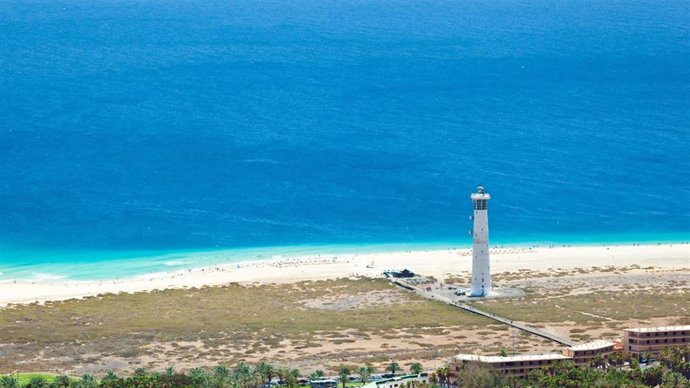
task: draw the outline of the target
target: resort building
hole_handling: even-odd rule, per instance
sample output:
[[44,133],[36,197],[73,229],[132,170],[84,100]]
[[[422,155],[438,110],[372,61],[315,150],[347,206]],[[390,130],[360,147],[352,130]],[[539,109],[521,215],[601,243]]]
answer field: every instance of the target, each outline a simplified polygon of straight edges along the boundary
[[508,356],[488,356],[464,354],[459,354],[452,359],[449,367],[451,371],[451,379],[456,380],[459,372],[465,365],[476,365],[482,367],[488,367],[506,376],[517,377],[526,377],[532,370],[546,367],[556,362],[570,359],[570,357],[555,352],[550,354]]
[[429,383],[427,371],[419,374],[413,374],[397,376],[386,379],[379,380],[368,383],[360,388],[399,388],[406,384],[410,382],[416,382]]
[[490,294],[492,287],[490,269],[488,238],[488,212],[487,208],[490,195],[484,191],[484,187],[479,186],[476,193],[471,194],[471,199],[473,203],[473,236],[472,259],[472,272],[470,296],[477,297],[486,296]]
[[623,344],[605,340],[599,340],[571,346],[563,350],[562,354],[553,353],[549,354],[509,356],[488,356],[468,354],[460,354],[452,358],[449,364],[451,375],[451,380],[456,381],[459,373],[466,365],[474,365],[491,369],[503,375],[513,377],[527,377],[532,370],[547,367],[559,361],[571,360],[578,364],[585,365],[590,363],[595,356],[600,355],[604,356],[616,352],[622,352],[640,359],[647,352],[653,357],[657,356],[664,348],[676,346],[690,346],[690,325],[680,326],[657,327],[647,328],[633,328],[624,330]]
[[656,357],[665,347],[680,346],[690,346],[690,324],[683,326],[675,326],[642,328],[633,328],[624,330],[624,339],[623,344],[625,353],[637,357],[639,360],[646,352]]
[[594,356],[599,355],[597,354],[606,355],[615,352],[614,348],[615,344],[612,342],[604,340],[597,340],[599,341],[594,341],[569,347],[563,350],[563,354],[578,364],[589,364]]

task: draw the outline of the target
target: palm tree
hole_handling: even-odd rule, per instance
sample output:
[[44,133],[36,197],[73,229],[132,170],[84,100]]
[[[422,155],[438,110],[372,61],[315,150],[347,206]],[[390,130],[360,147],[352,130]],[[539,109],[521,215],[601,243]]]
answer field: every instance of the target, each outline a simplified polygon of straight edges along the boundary
[[533,384],[530,386],[537,386],[542,382],[546,375],[543,369],[533,369],[529,374],[527,378],[528,383],[529,382]]
[[679,373],[668,371],[663,375],[662,382],[662,386],[665,388],[685,388],[690,386],[688,380]]
[[618,352],[613,352],[615,353],[611,353],[604,356],[605,360],[607,360],[609,365],[613,365],[618,367],[622,366],[624,362],[622,353]]
[[350,377],[351,372],[349,368],[345,366],[340,366],[339,376],[342,386],[342,388],[345,388],[346,384],[349,380],[349,375]]
[[447,385],[449,381],[450,372],[450,368],[446,367],[442,367],[437,369],[436,374],[440,384],[443,387]]
[[423,367],[420,362],[415,362],[410,365],[410,371],[412,374],[416,374],[418,375],[423,371]]
[[297,386],[298,380],[300,373],[298,369],[293,369],[281,368],[276,371],[276,374],[279,378],[281,383],[285,383],[288,388],[293,388]]
[[296,385],[296,381],[299,376],[299,372],[295,369],[281,368],[276,371],[276,372],[281,384],[285,384],[289,387]]
[[395,373],[401,370],[401,368],[399,364],[397,362],[393,361],[386,367],[386,371],[392,372],[390,373],[393,375],[397,374]]
[[318,380],[323,378],[325,374],[324,373],[322,370],[316,370],[308,377],[312,380]]
[[644,352],[642,355],[642,359],[644,359],[645,363],[649,363],[649,361],[652,357],[650,352]]
[[[88,374],[84,374],[86,375],[83,375],[80,382],[82,387],[85,388],[93,388],[97,387],[98,384],[94,376]],[[142,369],[144,368],[139,368]]]
[[255,380],[255,376],[249,364],[242,362],[238,363],[232,371],[232,378],[237,385],[241,388],[250,388],[254,384]]
[[642,374],[642,381],[648,386],[654,387],[661,384],[662,382],[664,372],[664,368],[660,366],[655,366],[657,367],[653,367],[645,369]]
[[367,383],[370,377],[374,372],[374,368],[370,365],[367,365],[362,367],[358,368],[358,373],[360,376],[361,381],[365,384]]
[[590,362],[590,367],[593,368],[597,369],[601,368],[602,369],[606,369],[606,361],[602,355],[603,354],[598,354],[594,355]]
[[13,376],[7,375],[8,376],[4,376],[0,377],[0,387],[3,388],[19,388],[20,385],[18,380]]
[[627,372],[627,377],[632,380],[635,381],[642,381],[642,372],[638,358],[634,356],[630,358],[629,365],[629,369]]
[[435,373],[435,374],[437,378],[438,382],[441,387],[444,387],[445,385],[445,374],[443,369],[442,367],[437,369]]
[[196,367],[190,370],[189,374],[190,378],[193,383],[195,387],[204,388],[209,388],[211,384],[209,375],[204,369]]
[[227,367],[219,364],[213,368],[212,382],[215,387],[222,388],[227,386],[230,382],[230,372]]
[[102,380],[107,381],[114,381],[118,380],[118,376],[111,370],[108,370],[104,379]]
[[27,387],[36,388],[48,388],[49,384],[45,378],[41,376],[36,376],[31,378],[27,386]]
[[[493,371],[489,368],[481,367],[469,364],[468,367],[462,369],[458,376],[457,386],[470,388],[499,387],[505,387],[510,386],[507,381],[501,376]],[[579,385],[549,384],[540,385],[535,386],[546,387],[579,387]],[[446,384],[450,383],[449,375],[444,372]],[[449,368],[440,368],[444,370]]]
[[58,387],[67,388],[70,386],[70,380],[68,376],[64,375],[59,375],[61,376],[57,376],[54,382]]
[[262,383],[267,387],[269,386],[271,381],[275,374],[275,369],[272,364],[262,360],[258,362],[254,370],[260,375],[262,379]]
[[175,374],[175,370],[174,367],[170,366],[165,369],[165,375],[169,377],[173,376]]
[[277,376],[279,380],[279,384],[281,385],[285,384],[286,381],[288,377],[289,371],[287,368],[280,368],[276,370],[276,376]]

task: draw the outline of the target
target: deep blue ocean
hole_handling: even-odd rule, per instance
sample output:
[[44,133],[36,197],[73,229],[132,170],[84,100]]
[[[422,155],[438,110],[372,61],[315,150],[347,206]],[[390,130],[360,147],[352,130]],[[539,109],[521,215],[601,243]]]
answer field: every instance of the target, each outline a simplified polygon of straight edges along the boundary
[[[492,243],[682,241],[690,239],[690,1],[579,1],[559,0],[453,1],[385,0],[339,1],[294,0],[170,1],[0,1],[0,274],[0,279],[54,271],[76,278],[117,258],[154,256],[161,253],[264,247],[264,257],[277,247],[348,246],[353,250],[384,244],[421,245],[469,245],[471,203],[468,195],[481,183],[491,195],[490,220]],[[108,275],[153,271],[160,262],[124,261]]]

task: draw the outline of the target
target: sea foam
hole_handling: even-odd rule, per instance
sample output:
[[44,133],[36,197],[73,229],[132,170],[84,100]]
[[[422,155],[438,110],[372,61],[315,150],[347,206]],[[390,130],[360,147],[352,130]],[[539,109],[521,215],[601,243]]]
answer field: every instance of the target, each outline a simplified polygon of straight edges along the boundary
[[197,260],[172,260],[170,261],[165,261],[163,264],[166,266],[180,266],[194,264],[199,263],[199,261]]
[[30,280],[35,281],[57,280],[67,278],[67,276],[57,274],[45,273],[32,273],[32,276]]

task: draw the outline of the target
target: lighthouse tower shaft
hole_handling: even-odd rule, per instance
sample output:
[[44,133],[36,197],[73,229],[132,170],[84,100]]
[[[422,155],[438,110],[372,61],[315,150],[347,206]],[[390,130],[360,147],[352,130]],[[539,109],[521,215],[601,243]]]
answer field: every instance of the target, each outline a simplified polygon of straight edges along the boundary
[[484,188],[480,186],[476,192],[471,195],[474,209],[473,220],[473,240],[472,271],[471,288],[470,292],[471,296],[486,296],[491,292],[492,284],[491,279],[488,240],[488,211],[487,207],[490,195],[484,192]]

